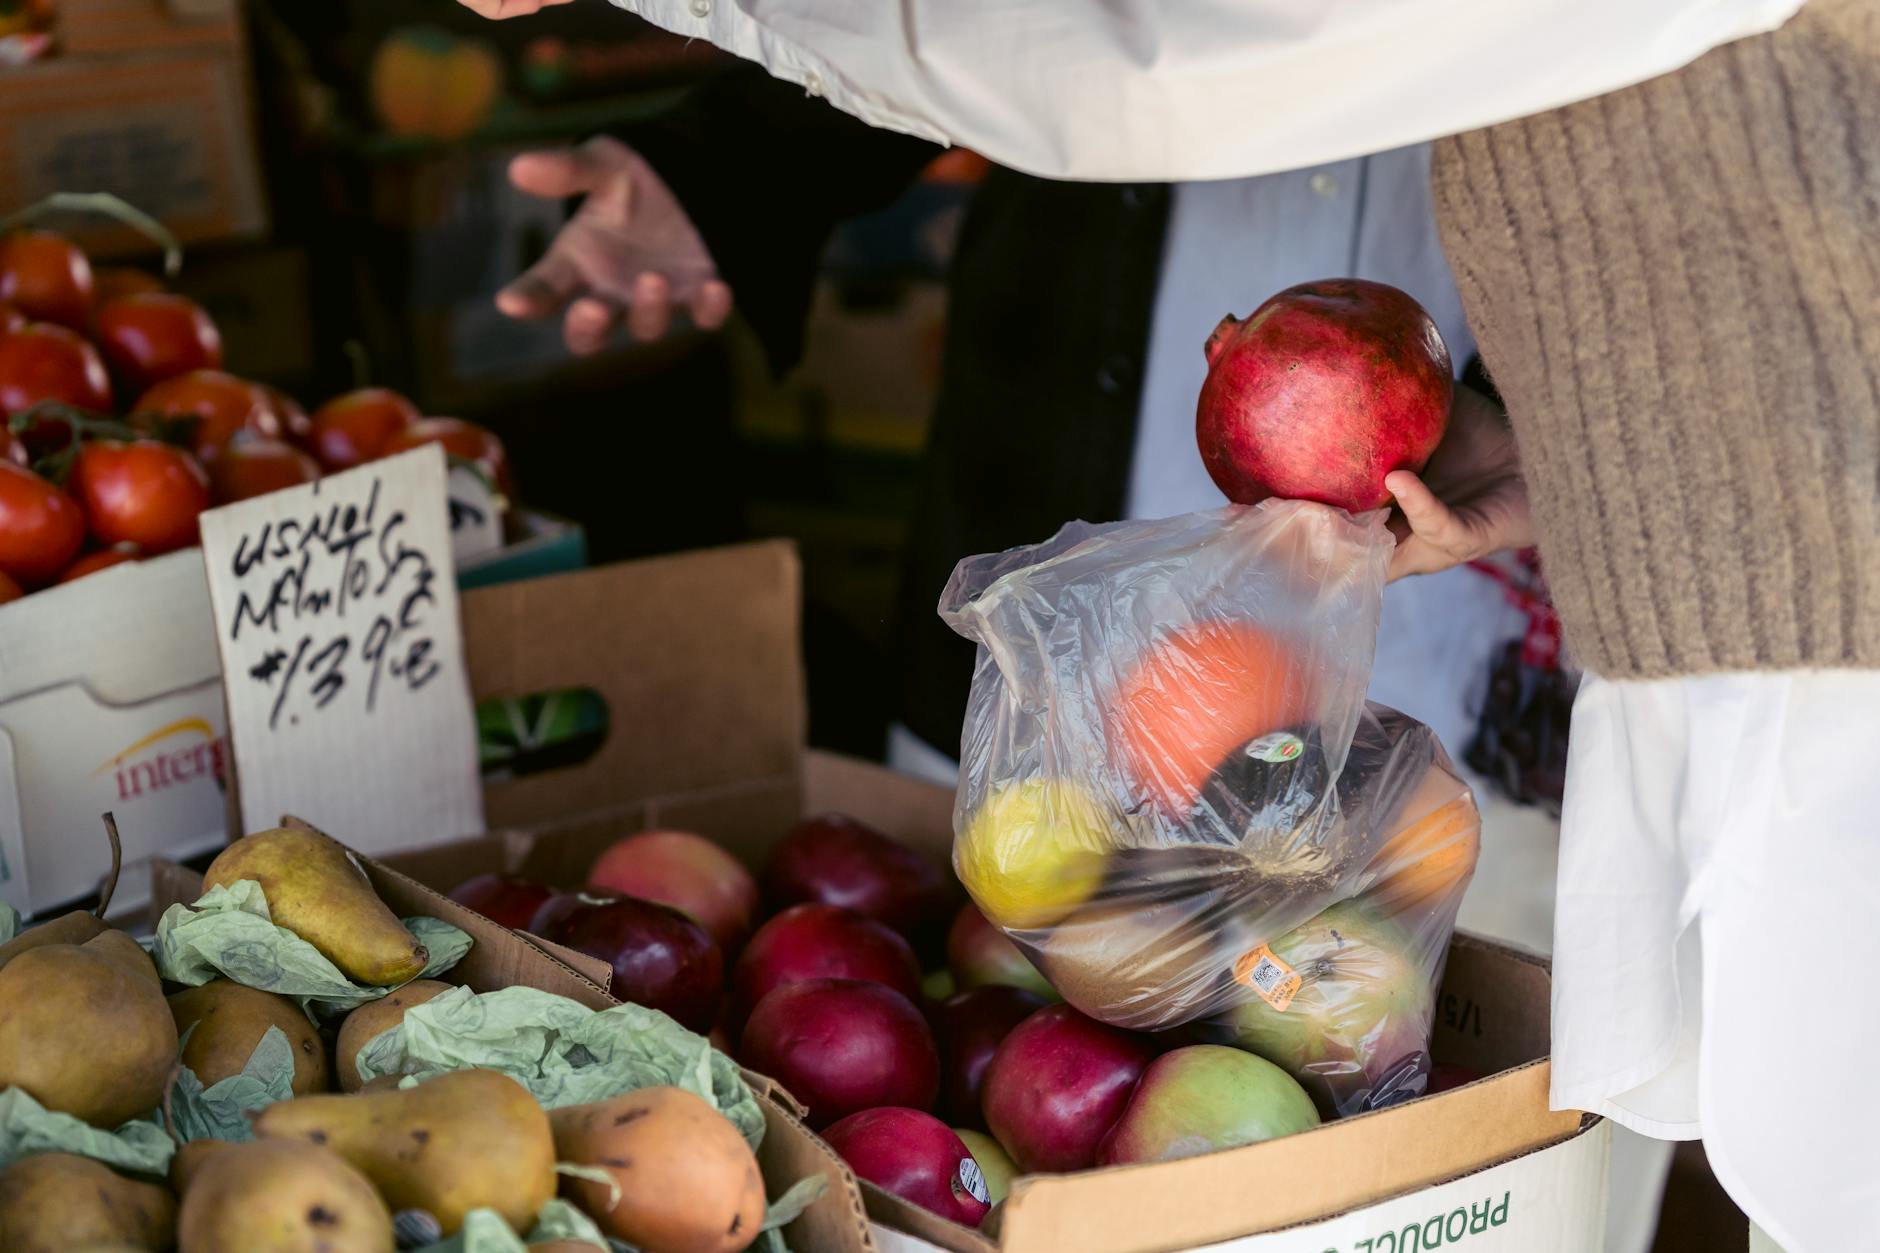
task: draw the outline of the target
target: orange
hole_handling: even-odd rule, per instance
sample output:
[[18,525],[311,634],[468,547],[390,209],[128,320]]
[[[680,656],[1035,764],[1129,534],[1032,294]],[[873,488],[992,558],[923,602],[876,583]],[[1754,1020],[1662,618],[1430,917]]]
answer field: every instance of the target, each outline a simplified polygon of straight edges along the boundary
[[1124,762],[1133,779],[1173,815],[1186,813],[1208,777],[1233,751],[1256,736],[1301,723],[1314,714],[1316,702],[1309,656],[1255,625],[1242,621],[1209,621],[1193,624],[1160,640],[1123,684],[1111,714]]
[[1368,871],[1377,877],[1362,896],[1386,913],[1394,915],[1436,904],[1464,889],[1476,866],[1480,847],[1480,820],[1471,791],[1439,766],[1433,766],[1416,792],[1405,805],[1403,814],[1419,815],[1385,838]]

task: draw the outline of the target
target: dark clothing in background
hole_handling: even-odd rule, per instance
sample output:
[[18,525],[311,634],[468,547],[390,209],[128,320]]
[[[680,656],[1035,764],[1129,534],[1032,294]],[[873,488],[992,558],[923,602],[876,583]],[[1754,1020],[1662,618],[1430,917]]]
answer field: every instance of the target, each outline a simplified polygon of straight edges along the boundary
[[[1110,520],[1121,516],[1135,435],[1143,369],[1170,196],[1164,185],[1079,184],[1041,180],[995,168],[971,198],[951,271],[944,363],[917,508],[905,552],[896,611],[897,717],[929,744],[956,754],[974,650],[939,620],[934,606],[959,558],[1045,539],[1068,519]],[[620,136],[641,151],[689,213],[779,373],[796,362],[821,253],[837,223],[891,203],[941,150],[928,142],[870,127],[754,67],[733,67],[670,112]]]

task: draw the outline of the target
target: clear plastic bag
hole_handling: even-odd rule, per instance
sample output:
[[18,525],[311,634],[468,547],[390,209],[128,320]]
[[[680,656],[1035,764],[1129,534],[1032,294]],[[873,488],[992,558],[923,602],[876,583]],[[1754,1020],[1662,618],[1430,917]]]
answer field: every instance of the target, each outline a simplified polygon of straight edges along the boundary
[[1271,501],[1155,521],[1068,526],[1045,544],[962,561],[944,593],[941,615],[980,647],[966,720],[955,819],[954,867],[983,912],[1014,939],[1071,1005],[1105,1022],[1145,1031],[1195,1024],[1196,1033],[1245,1045],[1291,1070],[1329,1113],[1350,1113],[1423,1091],[1434,989],[1477,843],[1473,802],[1427,727],[1364,700],[1392,539],[1377,515],[1359,518],[1311,502]]

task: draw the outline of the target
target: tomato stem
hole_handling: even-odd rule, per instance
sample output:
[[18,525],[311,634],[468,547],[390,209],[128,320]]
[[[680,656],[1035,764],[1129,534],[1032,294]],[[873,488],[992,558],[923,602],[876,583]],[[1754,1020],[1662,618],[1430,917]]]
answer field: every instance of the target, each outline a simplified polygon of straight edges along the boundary
[[138,231],[161,249],[164,255],[163,270],[166,277],[174,279],[181,269],[182,251],[179,241],[160,221],[114,194],[102,192],[57,192],[0,220],[0,233],[28,224],[48,215],[61,212],[91,213],[109,217]]

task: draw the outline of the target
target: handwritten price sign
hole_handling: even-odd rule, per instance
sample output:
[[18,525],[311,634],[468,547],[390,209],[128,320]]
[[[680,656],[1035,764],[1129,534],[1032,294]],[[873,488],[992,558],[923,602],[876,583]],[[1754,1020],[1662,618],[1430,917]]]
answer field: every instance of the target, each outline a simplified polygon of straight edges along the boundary
[[449,839],[483,830],[474,718],[463,661],[444,456],[433,446],[299,487],[212,511],[202,518],[202,538],[224,674],[243,825],[250,831],[274,825],[285,812],[300,815],[372,852]]

